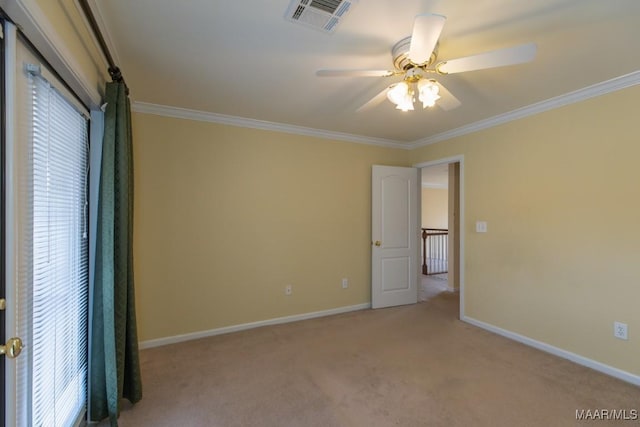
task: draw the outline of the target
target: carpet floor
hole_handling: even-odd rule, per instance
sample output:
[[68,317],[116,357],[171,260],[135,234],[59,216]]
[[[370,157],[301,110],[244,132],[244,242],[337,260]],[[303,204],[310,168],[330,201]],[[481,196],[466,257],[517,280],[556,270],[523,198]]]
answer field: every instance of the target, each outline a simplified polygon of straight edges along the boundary
[[120,426],[272,426],[277,427],[388,426],[514,426],[637,425],[640,421],[576,421],[576,410],[598,410],[603,409],[640,410],[640,388],[493,334],[457,320],[458,294],[445,292],[425,302],[409,306],[363,311],[256,329],[141,351],[141,362],[144,385],[144,399],[136,405],[124,407],[119,420]]

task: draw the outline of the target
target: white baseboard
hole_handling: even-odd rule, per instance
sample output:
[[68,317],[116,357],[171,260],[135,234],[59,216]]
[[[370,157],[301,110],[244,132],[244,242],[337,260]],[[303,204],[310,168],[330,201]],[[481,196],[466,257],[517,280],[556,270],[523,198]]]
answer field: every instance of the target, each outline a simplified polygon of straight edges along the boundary
[[486,330],[532,347],[554,355],[571,361],[578,364],[595,370],[605,374],[635,385],[640,386],[640,376],[619,369],[548,344],[490,324],[465,316],[461,320],[468,323]]
[[363,303],[363,304],[341,307],[326,310],[281,317],[259,321],[229,326],[203,331],[150,340],[142,341],[138,344],[140,349],[146,349],[156,347],[197,339],[235,332],[271,325],[281,324],[327,316],[362,310],[371,308],[371,303]]

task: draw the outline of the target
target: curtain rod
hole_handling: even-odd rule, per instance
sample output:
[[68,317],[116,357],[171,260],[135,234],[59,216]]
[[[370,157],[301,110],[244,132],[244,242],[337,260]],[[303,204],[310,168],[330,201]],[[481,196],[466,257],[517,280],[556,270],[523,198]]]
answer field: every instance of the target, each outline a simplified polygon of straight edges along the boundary
[[125,82],[120,69],[115,63],[103,36],[101,32],[91,8],[87,0],[78,0],[84,14],[90,25],[91,29],[95,36],[100,46],[102,52],[107,60],[109,66],[108,71],[111,77],[114,82],[120,82],[124,84],[128,95],[129,90]]

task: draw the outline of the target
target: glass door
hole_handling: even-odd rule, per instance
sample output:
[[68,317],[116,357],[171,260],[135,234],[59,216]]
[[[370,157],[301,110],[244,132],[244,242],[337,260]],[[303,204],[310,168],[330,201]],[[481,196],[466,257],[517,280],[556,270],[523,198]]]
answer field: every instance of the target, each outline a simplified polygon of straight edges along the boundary
[[9,339],[12,351],[11,358],[4,357],[5,405],[5,426],[76,426],[82,423],[86,410],[88,295],[88,206],[87,191],[88,169],[88,114],[13,26],[5,24],[6,70],[5,83],[7,124],[5,157],[6,179],[5,213],[6,265],[6,337],[19,337],[24,343],[23,350],[16,340]]

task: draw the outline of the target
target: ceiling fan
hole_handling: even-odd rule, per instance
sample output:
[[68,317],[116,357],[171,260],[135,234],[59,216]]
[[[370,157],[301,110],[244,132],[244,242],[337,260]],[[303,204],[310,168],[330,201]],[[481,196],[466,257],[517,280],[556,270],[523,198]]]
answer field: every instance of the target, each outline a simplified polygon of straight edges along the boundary
[[452,110],[462,104],[443,85],[430,76],[451,74],[523,63],[533,60],[537,50],[535,42],[496,50],[460,58],[438,62],[439,38],[445,23],[446,17],[438,14],[422,14],[415,17],[412,35],[401,40],[393,46],[392,51],[394,70],[322,69],[315,72],[318,77],[384,77],[403,76],[403,80],[390,85],[356,111],[362,111],[378,105],[386,98],[396,105],[397,109],[404,111],[413,111],[416,92],[424,108],[433,106],[438,100],[438,105],[445,110]]

